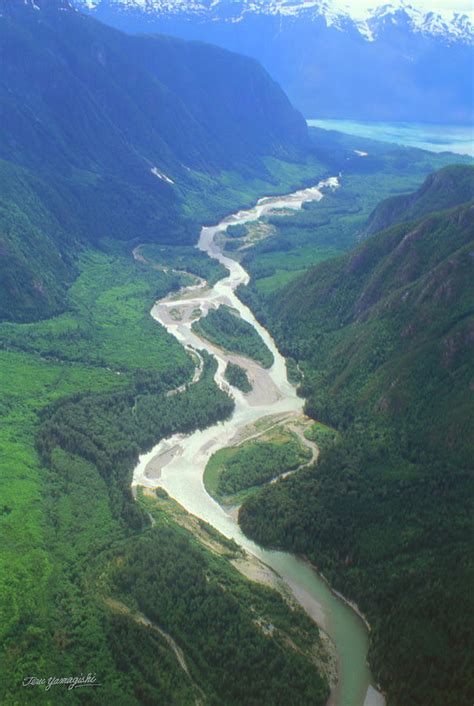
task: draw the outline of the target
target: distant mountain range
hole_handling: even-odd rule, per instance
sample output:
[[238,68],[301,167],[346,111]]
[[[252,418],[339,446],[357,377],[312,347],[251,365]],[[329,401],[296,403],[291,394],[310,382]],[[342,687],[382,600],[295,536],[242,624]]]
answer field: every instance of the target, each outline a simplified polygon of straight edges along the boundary
[[464,124],[471,122],[474,115],[472,77],[474,26],[466,14],[453,13],[450,17],[432,12],[424,13],[403,2],[380,6],[364,17],[356,17],[326,0],[133,0],[75,0],[78,6],[105,22],[130,32],[156,32],[211,42],[258,58],[284,88],[296,106],[309,118],[341,118],[371,120],[399,120]]
[[191,0],[76,0],[76,4],[92,11],[104,12],[107,8],[110,12],[143,13],[152,21],[157,17],[186,17],[190,22],[194,18],[203,23],[210,21],[217,22],[221,21],[233,24],[241,22],[252,16],[262,16],[297,19],[301,18],[313,23],[322,18],[328,28],[332,26],[341,31],[356,29],[366,41],[374,41],[395,26],[399,24],[409,31],[427,36],[438,36],[450,43],[454,41],[472,42],[474,31],[473,26],[467,15],[455,13],[449,18],[433,12],[425,13],[406,3],[384,4],[367,13],[366,17],[358,17],[333,3],[323,0],[256,0],[252,2],[235,0],[206,0],[202,2]]

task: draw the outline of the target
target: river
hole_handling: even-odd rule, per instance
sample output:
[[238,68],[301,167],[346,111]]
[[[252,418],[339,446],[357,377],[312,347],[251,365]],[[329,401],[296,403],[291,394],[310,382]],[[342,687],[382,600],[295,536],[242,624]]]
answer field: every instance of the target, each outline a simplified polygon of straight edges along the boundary
[[[285,362],[268,331],[259,324],[248,307],[239,300],[235,293],[236,287],[249,282],[249,275],[237,261],[225,256],[215,238],[231,224],[243,224],[254,221],[276,209],[299,209],[304,202],[321,200],[325,189],[338,188],[338,180],[334,177],[321,182],[316,186],[279,197],[267,197],[259,200],[253,208],[241,211],[224,219],[215,227],[203,227],[197,247],[224,265],[229,274],[211,287],[204,283],[183,289],[180,293],[156,302],[150,314],[186,347],[194,349],[205,349],[214,355],[218,362],[215,382],[225,389],[230,389],[223,375],[228,361],[236,362],[245,367],[254,386],[253,392],[247,395],[231,387],[235,402],[235,411],[229,420],[187,435],[178,434],[163,440],[148,453],[141,456],[134,472],[132,486],[161,487],[189,512],[204,520],[269,566],[278,574],[304,609],[332,639],[337,650],[339,682],[330,699],[331,706],[384,706],[384,697],[374,688],[372,677],[366,663],[368,635],[366,624],[351,607],[332,592],[322,577],[306,562],[287,552],[266,550],[250,540],[242,533],[232,512],[225,510],[208,495],[203,484],[203,474],[210,456],[219,449],[231,444],[249,425],[272,415],[301,413],[304,403],[287,379]],[[274,364],[267,371],[243,357],[228,354],[193,333],[191,326],[199,308],[201,316],[221,304],[234,307],[258,332],[274,356]]]

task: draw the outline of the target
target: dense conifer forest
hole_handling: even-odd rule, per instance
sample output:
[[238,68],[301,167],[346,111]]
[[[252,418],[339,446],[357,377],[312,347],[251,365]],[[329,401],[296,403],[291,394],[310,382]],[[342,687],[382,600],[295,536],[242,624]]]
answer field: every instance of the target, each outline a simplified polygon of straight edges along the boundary
[[[388,704],[454,705],[472,701],[474,686],[469,660],[474,648],[465,617],[472,613],[472,450],[474,442],[472,395],[473,276],[472,269],[473,203],[469,203],[389,228],[364,241],[354,252],[319,265],[260,306],[283,351],[300,362],[304,377],[299,391],[306,397],[308,414],[337,428],[342,434],[323,450],[317,466],[262,490],[245,501],[238,518],[243,529],[257,541],[308,555],[335,587],[357,603],[372,624],[370,659],[377,676],[388,693]],[[443,205],[449,205],[449,192],[457,199],[456,179],[472,194],[473,166],[439,171],[416,194],[396,202],[399,222],[401,205],[409,203],[409,217],[430,200],[435,204],[443,183],[448,186]],[[391,204],[382,204],[369,221],[373,223],[380,213],[394,212]]]
[[[306,554],[345,595],[357,601],[372,625],[369,659],[393,706],[457,706],[474,701],[469,659],[474,647],[466,618],[472,611],[470,547],[472,507],[472,203],[472,166],[447,167],[453,158],[308,128],[276,83],[256,61],[208,45],[155,36],[130,37],[77,13],[67,0],[0,0],[0,109],[0,529],[0,701],[4,705],[65,703],[64,694],[21,686],[26,676],[96,674],[100,688],[67,692],[67,704],[172,704],[324,706],[329,694],[327,655],[315,622],[280,593],[244,578],[231,564],[244,558],[237,545],[179,507],[164,492],[131,494],[132,471],[140,455],[171,434],[195,432],[230,418],[235,401],[215,383],[216,359],[203,353],[203,373],[194,381],[195,359],[149,315],[154,302],[204,277],[212,286],[226,270],[195,248],[200,228],[263,196],[289,192],[338,174],[338,188],[292,215],[275,213],[264,220],[265,237],[245,246],[253,225],[228,229],[226,246],[251,274],[251,285],[240,293],[274,335],[306,400],[307,413],[320,421],[307,434],[321,446],[321,462],[281,482],[265,485],[279,474],[303,466],[309,457],[294,439],[240,448],[214,468],[214,497],[246,499],[239,515],[243,529],[263,544]],[[253,327],[223,305],[195,324],[196,332],[221,347],[271,367],[274,358]],[[246,393],[251,389],[242,367],[228,364],[226,381]],[[415,193],[427,173],[440,169]]]
[[252,386],[248,378],[246,370],[240,366],[236,364],[230,362],[226,367],[225,376],[226,380],[233,386],[245,393],[252,391]]
[[247,322],[240,318],[239,312],[234,312],[230,307],[221,305],[216,309],[212,309],[202,318],[193,325],[193,330],[215,344],[231,352],[239,353],[254,360],[259,363],[265,368],[270,368],[274,361],[273,355],[253,327]]

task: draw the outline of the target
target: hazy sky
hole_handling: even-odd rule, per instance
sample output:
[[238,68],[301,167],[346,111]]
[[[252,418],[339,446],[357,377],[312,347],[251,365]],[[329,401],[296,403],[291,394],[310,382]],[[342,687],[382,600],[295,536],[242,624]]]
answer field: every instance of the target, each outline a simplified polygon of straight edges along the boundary
[[[462,14],[466,14],[474,19],[474,0],[416,0],[407,3],[425,12],[431,11],[450,14],[453,12],[458,12]],[[341,4],[351,10],[353,14],[364,14],[367,9],[371,7],[377,7],[386,3],[390,3],[391,0],[353,0],[350,2],[345,2],[342,0]],[[398,4],[396,0],[392,0],[393,4]]]

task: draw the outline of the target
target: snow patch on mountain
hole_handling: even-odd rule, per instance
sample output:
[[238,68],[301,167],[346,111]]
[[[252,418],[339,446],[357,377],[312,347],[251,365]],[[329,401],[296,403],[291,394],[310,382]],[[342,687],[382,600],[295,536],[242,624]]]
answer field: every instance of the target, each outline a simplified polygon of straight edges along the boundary
[[156,167],[154,167],[150,170],[153,175],[166,182],[170,184],[174,184],[175,182],[163,172],[162,172]]
[[386,4],[378,7],[363,18],[359,19],[359,31],[365,32],[372,38],[376,38],[378,34],[391,27],[397,27],[412,33],[420,33],[426,36],[438,37],[450,41],[461,41],[472,42],[474,38],[474,25],[466,14],[425,12],[404,1],[400,0],[397,4]]

